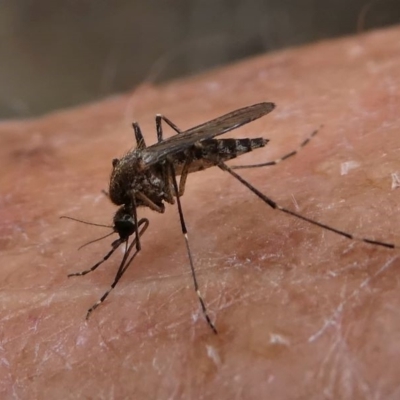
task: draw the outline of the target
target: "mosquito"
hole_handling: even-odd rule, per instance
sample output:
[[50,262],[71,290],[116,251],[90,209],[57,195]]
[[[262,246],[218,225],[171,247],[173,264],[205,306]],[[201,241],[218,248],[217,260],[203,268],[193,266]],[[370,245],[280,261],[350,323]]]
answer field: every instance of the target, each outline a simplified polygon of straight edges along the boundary
[[[165,213],[165,203],[177,205],[181,228],[184,238],[194,287],[204,316],[209,326],[216,335],[217,330],[209,315],[205,302],[199,288],[180,197],[184,195],[188,174],[216,166],[228,173],[274,210],[277,210],[352,240],[393,249],[399,247],[393,244],[357,236],[324,224],[283,207],[257,189],[234,170],[250,168],[256,168],[275,165],[297,154],[317,134],[318,130],[313,131],[297,148],[274,160],[256,164],[228,166],[226,162],[251,151],[265,146],[270,140],[265,138],[215,139],[215,137],[233,130],[269,114],[275,107],[274,103],[264,102],[241,108],[187,130],[183,131],[165,116],[157,114],[155,119],[157,136],[157,143],[147,147],[138,122],[132,123],[137,146],[120,159],[113,159],[108,196],[114,204],[120,206],[114,216],[112,226],[96,224],[88,224],[112,228],[112,232],[105,236],[85,244],[100,240],[115,233],[119,235],[118,239],[112,242],[111,249],[102,259],[89,269],[81,272],[73,273],[67,276],[82,276],[94,271],[112,255],[121,245],[125,245],[125,252],[111,286],[95,304],[87,312],[86,319],[108,296],[118,283],[141,249],[141,237],[150,225],[147,218],[138,219],[137,211],[138,207],[147,207],[159,213]],[[163,139],[163,122],[173,129],[177,134],[167,139]],[[84,222],[70,217],[62,217]],[[176,176],[180,176],[179,183]],[[133,240],[129,243],[132,235]]]

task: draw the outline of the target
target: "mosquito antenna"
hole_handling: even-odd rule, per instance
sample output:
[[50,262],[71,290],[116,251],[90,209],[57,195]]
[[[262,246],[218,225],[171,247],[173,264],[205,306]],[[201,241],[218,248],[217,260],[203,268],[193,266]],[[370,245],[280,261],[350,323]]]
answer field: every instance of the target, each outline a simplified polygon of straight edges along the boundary
[[189,243],[188,234],[183,214],[183,212],[180,200],[178,185],[176,179],[175,170],[173,165],[171,162],[170,167],[170,172],[172,175],[172,180],[176,196],[179,216],[180,218],[182,232],[184,236],[186,245],[187,253],[188,254],[190,267],[195,290],[199,300],[203,314],[208,324],[215,334],[219,334],[215,326],[212,322],[208,314],[206,306],[199,289],[193,261],[192,255]]
[[272,208],[279,210],[285,213],[293,216],[303,220],[309,223],[325,229],[349,239],[383,247],[388,248],[400,248],[397,245],[380,241],[372,240],[373,239],[359,237],[354,235],[337,229],[327,225],[306,217],[283,207],[278,204],[270,198],[262,193],[253,186],[224,163],[220,162],[218,165],[222,170],[226,171],[245,186],[257,196]]
[[96,239],[90,241],[82,245],[78,248],[78,251],[85,247],[86,247],[86,246],[99,241],[108,237],[114,234],[115,233],[114,231],[106,235]]
[[109,225],[99,224],[86,221],[82,220],[67,216],[60,216],[60,219],[67,219],[82,223],[88,225],[96,226],[100,227],[113,228],[113,226]]
[[126,241],[126,247],[124,255],[117,272],[115,276],[114,280],[109,290],[106,291],[102,296],[88,311],[86,317],[87,321],[91,314],[98,306],[104,302],[110,293],[115,287],[134,259],[141,249],[136,249],[136,250],[130,259],[126,262],[129,256],[139,237],[145,232],[149,225],[148,219],[144,218],[138,222],[137,226],[145,225],[139,230],[138,237],[133,240],[128,247],[128,241]]

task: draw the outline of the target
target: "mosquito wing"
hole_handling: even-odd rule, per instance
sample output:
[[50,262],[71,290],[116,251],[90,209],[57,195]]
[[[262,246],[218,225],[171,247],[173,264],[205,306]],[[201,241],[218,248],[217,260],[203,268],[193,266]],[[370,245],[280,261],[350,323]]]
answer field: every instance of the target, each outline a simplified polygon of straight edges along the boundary
[[222,116],[194,127],[151,146],[143,150],[142,155],[144,163],[148,166],[152,165],[163,160],[168,156],[170,156],[187,148],[195,143],[206,139],[210,139],[214,137],[235,129],[259,118],[271,112],[275,107],[275,103],[264,102],[238,109]]

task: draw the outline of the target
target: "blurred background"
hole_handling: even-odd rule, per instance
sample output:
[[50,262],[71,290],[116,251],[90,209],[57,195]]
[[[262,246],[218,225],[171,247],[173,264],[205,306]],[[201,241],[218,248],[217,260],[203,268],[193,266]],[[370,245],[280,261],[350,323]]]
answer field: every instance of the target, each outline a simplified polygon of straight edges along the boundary
[[114,93],[130,90],[145,80],[158,82],[194,73],[256,54],[309,42],[370,30],[400,22],[400,0],[149,0],[143,1],[121,0],[0,0],[0,118],[21,118],[43,114],[52,110],[86,102]]

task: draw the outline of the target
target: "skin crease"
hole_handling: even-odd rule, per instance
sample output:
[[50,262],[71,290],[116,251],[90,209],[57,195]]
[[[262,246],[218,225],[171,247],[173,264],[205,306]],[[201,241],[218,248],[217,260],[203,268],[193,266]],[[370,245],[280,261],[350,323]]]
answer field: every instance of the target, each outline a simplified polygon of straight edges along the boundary
[[135,143],[130,123],[138,119],[148,145],[155,142],[154,115],[162,112],[183,130],[240,107],[263,101],[274,101],[278,106],[271,114],[225,136],[230,137],[266,137],[272,141],[266,147],[229,164],[266,162],[290,151],[323,123],[319,133],[297,156],[277,166],[238,172],[262,192],[286,207],[338,228],[374,239],[400,243],[398,208],[400,191],[392,189],[392,175],[400,170],[400,82],[398,40],[400,28],[394,28],[271,54],[158,88],[147,86],[125,95],[28,121],[3,122],[0,126],[1,193],[0,198],[1,303],[0,398],[124,399],[216,399],[324,399],[399,398],[400,306],[399,283],[400,251],[353,242],[269,208],[232,177],[216,168],[190,175],[182,202],[200,287],[219,335],[214,335],[204,321],[193,289],[176,207],[167,205],[164,216],[141,208],[138,216],[150,218],[150,226],[142,241],[143,250],[107,301],[85,322],[86,311],[109,287],[123,253],[119,251],[93,274],[67,279],[67,274],[89,268],[109,251],[114,236],[76,251],[79,246],[110,231],[57,218],[63,215],[109,225],[116,208],[100,191],[107,188],[112,159],[123,155]]

